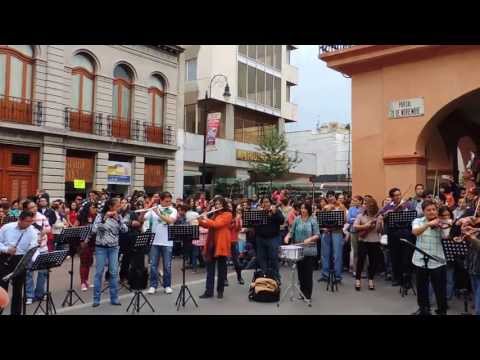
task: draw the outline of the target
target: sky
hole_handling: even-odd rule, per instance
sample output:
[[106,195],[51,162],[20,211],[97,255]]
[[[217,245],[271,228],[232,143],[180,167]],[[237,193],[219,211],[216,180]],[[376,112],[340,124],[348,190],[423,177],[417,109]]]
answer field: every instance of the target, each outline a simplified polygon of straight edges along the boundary
[[344,123],[350,123],[351,119],[351,80],[345,77],[341,74],[327,67],[325,62],[321,61],[318,57],[318,45],[299,45],[299,49],[292,51],[291,60],[292,64],[298,68],[298,85],[292,88],[292,102],[298,105],[297,123],[287,125],[287,131],[312,130],[318,121],[322,123],[336,121]]

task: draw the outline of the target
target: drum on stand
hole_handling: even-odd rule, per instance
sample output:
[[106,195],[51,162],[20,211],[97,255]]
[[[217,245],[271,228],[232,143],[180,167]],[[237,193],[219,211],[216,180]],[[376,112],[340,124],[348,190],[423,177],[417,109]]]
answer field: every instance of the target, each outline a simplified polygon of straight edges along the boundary
[[304,255],[304,247],[296,245],[285,245],[280,247],[281,252],[280,256],[282,259],[297,262],[303,259]]

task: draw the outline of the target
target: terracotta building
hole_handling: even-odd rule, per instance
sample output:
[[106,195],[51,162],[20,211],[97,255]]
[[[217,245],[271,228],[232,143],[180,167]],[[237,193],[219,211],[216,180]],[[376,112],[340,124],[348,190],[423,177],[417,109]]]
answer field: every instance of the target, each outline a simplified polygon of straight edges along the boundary
[[435,175],[453,175],[456,179],[463,178],[461,172],[469,158],[470,151],[475,151],[480,141],[480,78],[480,46],[392,45],[357,45],[353,46],[320,46],[319,58],[327,63],[329,67],[351,77],[352,85],[352,171],[353,193],[365,194],[369,193],[379,199],[385,196],[389,188],[397,186],[404,190],[418,183],[426,183],[429,188],[433,186]]

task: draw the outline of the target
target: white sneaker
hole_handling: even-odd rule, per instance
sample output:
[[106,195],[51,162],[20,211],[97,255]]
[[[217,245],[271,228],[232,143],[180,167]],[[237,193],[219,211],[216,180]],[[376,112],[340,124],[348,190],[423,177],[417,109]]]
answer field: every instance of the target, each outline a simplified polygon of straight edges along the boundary
[[31,305],[33,303],[33,299],[29,298],[26,300],[26,304],[28,305]]
[[84,292],[88,290],[88,286],[87,288],[86,284],[82,284],[81,289],[81,291],[85,291]]
[[156,290],[154,287],[150,287],[147,293],[150,294],[155,294]]
[[170,287],[166,287],[165,289],[165,293],[168,294],[172,294],[173,292],[172,288]]
[[94,284],[90,284],[89,286],[90,288],[94,288]]

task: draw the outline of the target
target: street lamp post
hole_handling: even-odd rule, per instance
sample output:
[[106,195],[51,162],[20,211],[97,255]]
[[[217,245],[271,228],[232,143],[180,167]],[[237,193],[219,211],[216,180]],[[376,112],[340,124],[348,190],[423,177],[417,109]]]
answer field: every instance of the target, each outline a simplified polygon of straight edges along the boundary
[[213,80],[219,77],[223,77],[226,83],[223,95],[225,98],[229,98],[231,96],[229,87],[228,83],[228,79],[225,75],[221,74],[216,74],[211,78],[208,89],[205,94],[205,120],[204,137],[203,150],[202,173],[202,192],[205,192],[206,172],[206,153],[207,137],[208,123],[207,125],[208,117],[208,100],[211,96],[211,92],[212,88]]

